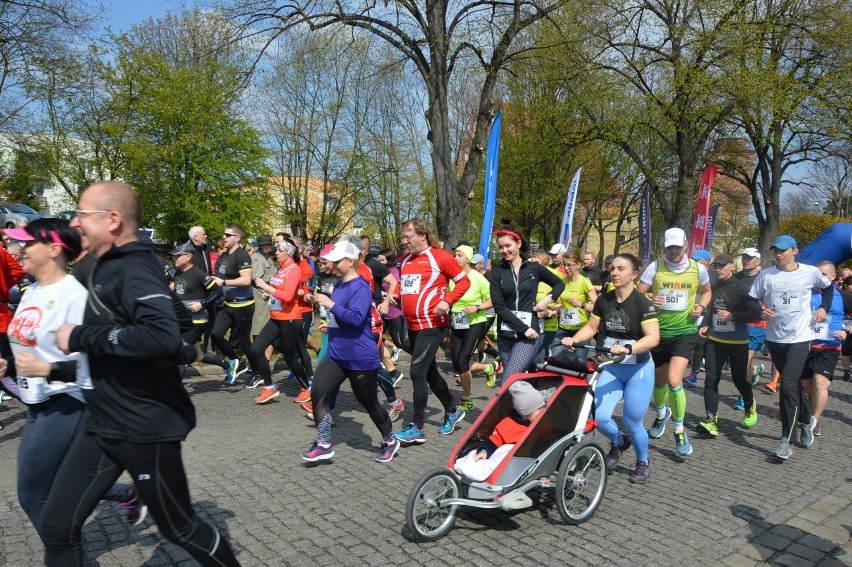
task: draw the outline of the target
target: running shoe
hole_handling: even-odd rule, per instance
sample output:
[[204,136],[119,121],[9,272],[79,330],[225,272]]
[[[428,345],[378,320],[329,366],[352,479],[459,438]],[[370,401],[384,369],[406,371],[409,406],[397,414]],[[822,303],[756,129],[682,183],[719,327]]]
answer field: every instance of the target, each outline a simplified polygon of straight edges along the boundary
[[809,447],[814,441],[814,430],[817,425],[817,421],[815,417],[811,416],[810,422],[807,424],[799,424],[800,430],[800,436],[799,440],[801,444],[805,447]]
[[766,383],[764,387],[767,391],[774,393],[777,393],[777,382],[773,382]]
[[671,410],[667,405],[665,408],[665,412],[663,417],[656,417],[654,422],[648,433],[650,437],[655,439],[659,438],[663,435],[667,421],[671,418],[672,414]]
[[611,449],[605,457],[606,468],[610,470],[614,469],[617,465],[622,453],[629,449],[632,444],[628,436],[623,436],[623,440],[621,446],[611,443]]
[[504,365],[502,361],[498,359],[494,359],[497,364],[497,365],[495,369],[495,374],[502,374],[504,370]]
[[689,386],[694,386],[698,383],[698,378],[695,372],[693,371],[683,378],[684,383],[688,385]]
[[644,461],[638,461],[637,459],[634,472],[630,475],[629,480],[631,483],[638,484],[644,484],[648,479],[651,469],[650,460]]
[[392,350],[391,360],[395,363],[399,360],[398,359],[401,349],[394,347]]
[[289,380],[294,380],[296,376],[295,377],[295,373],[291,371],[288,375],[287,378]]
[[486,375],[486,379],[485,383],[486,387],[490,388],[494,387],[496,382],[497,370],[499,363],[492,361],[486,366],[484,371]]
[[687,456],[691,454],[693,450],[686,433],[684,430],[674,431],[674,436],[676,444],[676,448],[679,455],[683,457]]
[[148,507],[142,501],[137,490],[135,485],[132,485],[129,492],[126,500],[120,502],[120,507],[126,514],[126,520],[129,525],[134,526],[138,525],[144,521],[148,514]]
[[718,436],[718,424],[716,418],[712,418],[708,416],[702,421],[697,425],[697,430],[700,432],[715,438]]
[[254,374],[248,374],[244,380],[244,385],[246,389],[252,389],[256,388],[264,383],[264,381],[262,377],[258,375]]
[[747,428],[752,428],[756,424],[757,418],[756,405],[756,401],[754,401],[749,409],[744,410],[743,425]]
[[242,360],[238,360],[238,364],[237,369],[235,373],[235,379],[244,373],[249,372],[251,375],[251,369],[248,363]]
[[380,452],[378,454],[375,458],[375,461],[382,463],[390,462],[400,449],[400,441],[394,437],[392,442],[386,442],[382,441]]
[[462,384],[461,383],[460,376],[459,374],[454,374],[455,379],[455,383],[458,385]]
[[273,386],[272,388],[263,388],[261,392],[255,399],[255,403],[258,405],[264,404],[279,396],[280,392],[277,387]]
[[814,430],[813,433],[814,436],[820,436],[821,434],[821,425],[818,421],[817,425]]
[[239,363],[239,359],[230,359],[226,360],[227,366],[225,373],[225,381],[228,385],[232,385],[236,379],[236,374]]
[[311,462],[316,462],[322,460],[328,460],[334,457],[335,453],[331,445],[323,445],[317,439],[306,452],[302,453],[301,458],[306,461]]
[[738,410],[743,410],[745,409],[744,400],[742,396],[738,396],[738,397],[734,404],[733,405],[733,409]]
[[762,373],[764,369],[764,365],[761,363],[755,364],[755,366],[751,376],[751,385],[755,385],[759,383]]
[[402,443],[407,444],[411,444],[416,443],[421,444],[426,442],[425,434],[422,428],[417,427],[414,423],[409,423],[402,431],[394,434],[397,439]]
[[312,403],[309,401],[302,404],[301,403],[301,408],[307,413],[313,415],[313,410]]
[[842,378],[842,380],[848,382],[852,381],[852,369],[848,368],[846,370],[845,368]]
[[301,404],[310,401],[311,398],[310,391],[303,388],[301,388],[299,393],[293,401],[294,403]]
[[780,459],[785,460],[789,458],[792,454],[792,447],[787,438],[782,438],[779,443],[777,447],[774,451],[774,455]]
[[404,402],[401,398],[397,398],[396,400],[389,405],[388,413],[391,421],[393,422],[398,420],[400,418],[405,406]]
[[394,378],[393,387],[396,388],[399,382],[403,379],[404,375],[403,373],[398,370],[396,370],[397,374]]
[[451,434],[454,430],[457,423],[463,420],[465,413],[461,408],[457,406],[456,410],[452,413],[446,411],[443,423],[439,429],[439,433],[445,435]]
[[458,408],[466,413],[472,411],[474,407],[472,400],[469,398],[465,399],[461,399],[463,400],[458,404]]

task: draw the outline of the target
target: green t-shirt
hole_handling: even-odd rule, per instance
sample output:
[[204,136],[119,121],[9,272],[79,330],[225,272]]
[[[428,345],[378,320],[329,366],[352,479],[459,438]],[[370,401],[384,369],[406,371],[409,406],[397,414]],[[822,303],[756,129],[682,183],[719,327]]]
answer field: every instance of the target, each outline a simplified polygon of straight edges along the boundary
[[663,294],[665,298],[663,305],[657,309],[661,338],[672,338],[678,336],[696,334],[698,329],[697,320],[690,315],[696,301],[700,285],[700,274],[697,262],[690,258],[688,267],[684,272],[676,273],[669,270],[661,258],[657,263],[656,273],[653,280],[652,291],[653,296]]
[[582,307],[576,307],[569,301],[576,298],[585,304],[591,302],[589,295],[589,291],[594,289],[594,286],[589,278],[582,276],[574,283],[567,278],[563,278],[565,289],[559,298],[561,303],[559,321],[559,328],[569,330],[578,330],[584,326],[588,320],[588,313],[586,309]]
[[[452,305],[450,313],[459,314],[468,306],[476,306],[490,300],[490,285],[487,279],[482,274],[475,270],[471,270],[467,275],[470,281],[470,287],[463,296]],[[486,322],[486,314],[484,310],[467,315],[467,324],[472,325]],[[454,282],[450,281],[448,285],[448,294],[454,287]],[[452,319],[455,321],[456,317]]]
[[[551,286],[544,282],[540,281],[538,285],[536,297],[536,303],[537,303],[552,290]],[[544,331],[547,332],[553,331],[554,332],[558,330],[558,316],[544,319]],[[562,273],[557,269],[548,266],[548,269],[556,275],[561,278],[563,277]],[[552,307],[554,304],[551,304],[551,309]]]

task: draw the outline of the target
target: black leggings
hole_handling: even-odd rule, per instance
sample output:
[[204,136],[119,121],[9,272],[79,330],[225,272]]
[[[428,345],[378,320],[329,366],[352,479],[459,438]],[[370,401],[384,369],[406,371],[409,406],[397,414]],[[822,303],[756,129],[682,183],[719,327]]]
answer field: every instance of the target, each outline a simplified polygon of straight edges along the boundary
[[469,329],[452,329],[451,334],[451,347],[452,363],[454,372],[461,374],[467,373],[470,368],[470,360],[473,355],[475,349],[487,331],[486,322],[470,325]]
[[231,328],[231,339],[235,339],[247,356],[251,348],[251,340],[250,336],[251,326],[254,310],[254,303],[243,307],[236,307],[224,306],[217,313],[210,338],[218,350],[230,359],[240,358],[233,345],[223,337],[226,332]]
[[310,329],[313,321],[313,312],[302,313],[302,326],[300,338],[298,345],[298,353],[307,376],[311,376],[313,372],[312,360],[308,352],[307,345],[307,340],[310,333]]
[[780,398],[779,402],[782,427],[782,436],[791,441],[794,429],[797,424],[810,424],[811,414],[810,402],[804,390],[801,381],[802,372],[810,349],[810,342],[786,343],[777,343],[766,340],[766,346],[770,353],[772,361],[780,375]]
[[[194,345],[200,342],[206,329],[207,322],[199,324],[193,324],[192,328],[181,336],[181,339],[188,344]],[[207,364],[212,364],[224,368],[228,368],[222,357],[211,352],[203,352],[203,356],[200,362]]]
[[260,331],[249,352],[249,361],[254,372],[263,378],[265,386],[273,385],[270,365],[265,355],[265,351],[270,345],[274,345],[282,354],[291,371],[295,374],[302,388],[308,389],[307,376],[305,369],[300,361],[298,350],[298,344],[301,339],[302,325],[302,320],[281,320],[269,319]]
[[317,366],[311,390],[311,395],[315,424],[319,427],[328,411],[327,398],[330,393],[339,389],[340,385],[348,378],[350,382],[354,396],[365,409],[383,437],[386,438],[391,432],[391,421],[387,412],[378,401],[376,370],[352,370],[344,369],[325,357]]
[[411,421],[418,427],[423,428],[426,407],[429,395],[429,388],[437,396],[446,413],[456,410],[454,399],[445,380],[438,370],[436,360],[437,351],[443,341],[445,334],[445,328],[434,328],[410,332],[412,351],[410,369],[410,374],[413,385],[413,397],[414,413]]
[[45,563],[48,567],[61,566],[81,566],[87,564],[82,541],[82,526],[94,510],[103,494],[111,487],[124,470],[128,471],[163,536],[184,549],[203,566],[239,566],[238,562],[229,545],[216,528],[200,519],[193,510],[181,456],[181,445],[179,441],[144,444],[122,440],[106,439],[83,433],[76,437],[56,474],[56,480],[45,505],[42,517],[42,537],[45,547]]
[[733,344],[723,343],[711,340],[706,340],[705,366],[706,370],[706,385],[704,391],[705,408],[708,415],[716,416],[718,414],[719,398],[718,388],[724,364],[726,360],[730,361],[730,369],[733,381],[744,401],[745,408],[751,408],[754,398],[751,384],[748,378],[748,344]]
[[390,335],[391,339],[395,346],[401,349],[411,355],[411,345],[405,335],[405,318],[401,315],[392,319],[383,319],[384,324],[387,331]]

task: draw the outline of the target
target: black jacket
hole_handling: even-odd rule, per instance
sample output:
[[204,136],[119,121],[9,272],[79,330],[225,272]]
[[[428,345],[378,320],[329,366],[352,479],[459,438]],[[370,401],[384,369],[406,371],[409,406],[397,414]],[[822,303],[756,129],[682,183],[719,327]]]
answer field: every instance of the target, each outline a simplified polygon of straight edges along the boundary
[[[490,273],[490,287],[492,303],[500,324],[505,323],[519,335],[523,335],[529,327],[539,332],[538,317],[533,311],[536,300],[539,281],[543,281],[552,288],[550,294],[555,299],[559,297],[564,290],[564,283],[558,276],[539,263],[526,260],[521,264],[517,277],[517,286],[512,265],[504,261],[497,266],[493,267]],[[512,311],[532,312],[532,325],[526,326]]]
[[182,384],[176,358],[181,349],[181,324],[191,324],[188,313],[168,287],[162,271],[162,263],[152,252],[152,244],[136,241],[118,247],[113,247],[99,259],[87,286],[90,294],[82,325],[76,327],[70,337],[70,350],[87,353],[94,389],[84,391],[87,407],[87,430],[105,438],[124,439],[136,442],[156,442],[182,440],[195,425],[195,409]]

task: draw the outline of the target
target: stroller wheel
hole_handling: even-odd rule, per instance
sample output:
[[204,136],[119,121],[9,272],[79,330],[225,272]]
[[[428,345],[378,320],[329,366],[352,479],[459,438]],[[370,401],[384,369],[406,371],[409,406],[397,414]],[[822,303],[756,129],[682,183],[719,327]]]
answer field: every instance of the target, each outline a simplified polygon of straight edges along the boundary
[[439,468],[428,471],[421,477],[410,493],[406,506],[406,523],[415,541],[432,541],[440,538],[447,534],[453,527],[455,522],[458,508],[457,504],[446,506],[442,504],[445,500],[459,497],[460,489],[458,479],[453,472],[444,468]]
[[560,514],[565,521],[570,524],[580,524],[592,517],[601,501],[606,487],[607,477],[604,453],[597,444],[587,442],[576,445],[570,449],[563,459],[557,478],[556,487],[556,503]]

